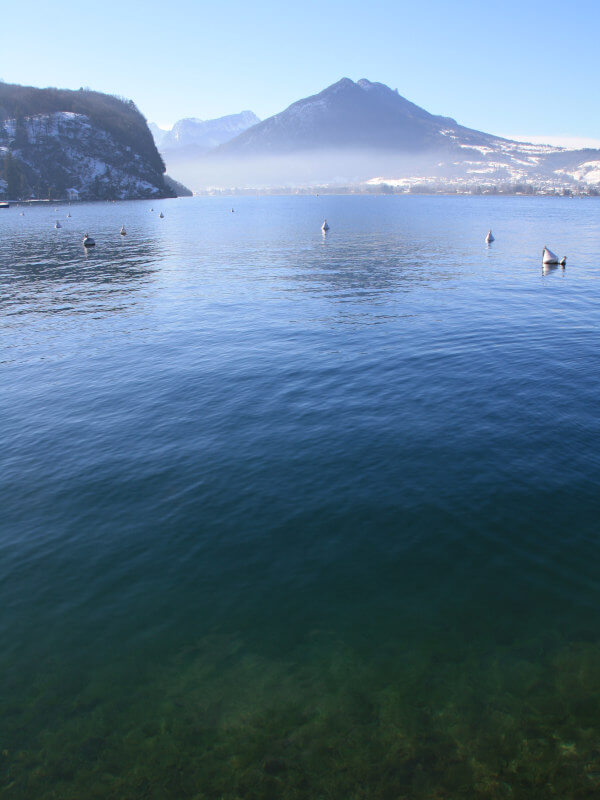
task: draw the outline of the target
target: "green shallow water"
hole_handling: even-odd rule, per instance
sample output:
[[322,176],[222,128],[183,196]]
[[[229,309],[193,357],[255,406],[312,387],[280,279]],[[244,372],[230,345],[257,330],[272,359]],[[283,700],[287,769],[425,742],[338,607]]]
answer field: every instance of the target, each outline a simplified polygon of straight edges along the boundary
[[[53,674],[52,668],[30,688],[25,707],[10,701],[2,708],[14,748],[3,754],[9,765],[5,791],[19,797],[512,797],[593,797],[600,787],[600,759],[597,736],[598,644],[574,643],[547,636],[513,641],[507,646],[472,644],[455,635],[437,635],[406,648],[397,642],[368,653],[372,640],[355,649],[325,631],[315,631],[299,652],[270,658],[245,649],[240,639],[208,637],[159,667],[138,665],[129,675],[118,660],[105,674],[90,673],[85,677]],[[45,726],[36,738],[23,740],[23,725],[34,727]]]
[[[235,216],[226,199],[165,202],[162,222],[146,203],[75,206],[62,231],[53,230],[55,211],[39,209],[0,218],[1,329],[0,570],[0,790],[5,798],[345,798],[594,798],[600,794],[599,452],[600,419],[597,386],[600,203],[538,198],[237,198]],[[538,242],[552,247],[570,255],[567,271],[541,271]],[[75,224],[96,234],[96,253],[83,254]],[[492,221],[497,240],[489,249],[481,241]],[[333,226],[325,239],[318,230],[325,215]]]

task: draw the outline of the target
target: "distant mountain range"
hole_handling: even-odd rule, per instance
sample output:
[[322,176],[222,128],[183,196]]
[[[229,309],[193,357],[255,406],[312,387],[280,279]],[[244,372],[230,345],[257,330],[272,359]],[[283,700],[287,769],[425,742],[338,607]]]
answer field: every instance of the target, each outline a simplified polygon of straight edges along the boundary
[[589,189],[600,182],[600,150],[575,150],[517,142],[462,126],[454,119],[429,113],[381,83],[344,78],[316,95],[297,101],[283,111],[251,126],[203,154],[198,151],[161,147],[171,171],[197,188],[209,186],[297,186],[319,183],[383,183],[402,188],[418,186],[467,188],[478,185],[531,184],[550,191],[554,188]]
[[0,82],[0,197],[15,199],[32,197],[45,198],[113,199],[174,197],[176,192],[165,183],[165,165],[157,149],[143,116],[132,101],[88,90],[39,89]]
[[[462,126],[452,118],[429,113],[381,83],[344,78],[315,95],[298,101],[262,122],[250,110],[213,120],[181,119],[168,132],[148,123],[132,101],[88,90],[41,89],[0,83],[0,199],[73,196],[82,199],[116,199],[172,196],[186,192],[180,181],[196,190],[298,188],[314,186],[359,188],[386,191],[447,191],[600,192],[600,150],[576,150],[514,141]],[[165,177],[165,160],[172,179]]]
[[261,121],[252,111],[246,110],[239,113],[209,120],[203,120],[195,118],[185,118],[176,122],[171,130],[160,129],[154,122],[149,125],[157,146],[161,152],[168,152],[174,149],[193,149],[198,154],[205,152],[228,141]]

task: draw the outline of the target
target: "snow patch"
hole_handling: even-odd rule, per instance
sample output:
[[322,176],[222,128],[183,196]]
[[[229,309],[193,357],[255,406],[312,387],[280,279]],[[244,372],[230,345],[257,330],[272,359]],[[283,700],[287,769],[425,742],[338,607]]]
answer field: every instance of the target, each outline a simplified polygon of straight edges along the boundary
[[589,185],[600,183],[600,161],[589,161],[580,164],[578,168],[570,171],[559,169],[554,172],[560,175],[566,175],[572,177],[575,181],[583,182]]
[[122,144],[106,131],[94,125],[86,115],[69,112],[55,112],[50,114],[31,115],[20,120],[10,119],[0,123],[0,149],[4,152],[8,150],[26,167],[31,183],[45,182],[50,174],[50,185],[68,185],[84,199],[102,196],[110,196],[120,198],[154,197],[162,195],[162,177],[139,153],[133,154],[130,147]]

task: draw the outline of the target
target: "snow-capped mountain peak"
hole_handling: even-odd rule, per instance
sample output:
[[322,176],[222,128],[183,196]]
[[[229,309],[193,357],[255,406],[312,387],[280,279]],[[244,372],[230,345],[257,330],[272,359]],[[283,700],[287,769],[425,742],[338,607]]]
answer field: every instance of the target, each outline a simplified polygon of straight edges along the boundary
[[219,118],[206,120],[194,117],[185,118],[178,120],[170,131],[163,131],[152,123],[150,125],[158,147],[162,151],[193,147],[199,151],[203,150],[207,151],[231,139],[261,121],[251,110],[245,110],[239,113],[230,115]]

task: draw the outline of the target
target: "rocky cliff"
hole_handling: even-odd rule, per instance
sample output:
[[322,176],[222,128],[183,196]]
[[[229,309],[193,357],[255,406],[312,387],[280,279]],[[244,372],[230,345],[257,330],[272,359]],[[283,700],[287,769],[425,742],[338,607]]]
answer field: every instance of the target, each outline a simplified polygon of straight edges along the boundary
[[171,197],[175,193],[164,181],[165,166],[157,150],[145,119],[133,102],[87,90],[76,91],[32,88],[0,83],[0,195],[12,199],[32,197],[51,198],[75,197],[82,199],[127,199]]

